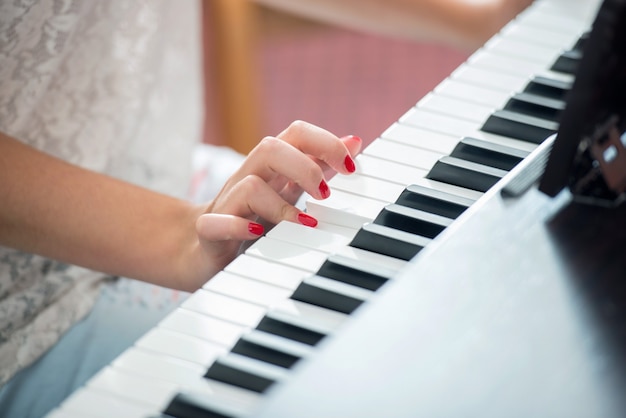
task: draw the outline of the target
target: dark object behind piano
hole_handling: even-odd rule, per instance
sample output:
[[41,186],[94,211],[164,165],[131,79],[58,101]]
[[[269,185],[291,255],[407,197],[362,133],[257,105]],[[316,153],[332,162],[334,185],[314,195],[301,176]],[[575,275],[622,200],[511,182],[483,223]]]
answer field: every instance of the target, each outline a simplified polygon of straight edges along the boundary
[[558,134],[538,189],[553,197],[567,186],[577,200],[608,205],[620,203],[624,199],[626,188],[626,87],[626,11],[626,0],[605,0],[597,16],[586,44],[573,87],[567,99],[567,105],[563,113]]

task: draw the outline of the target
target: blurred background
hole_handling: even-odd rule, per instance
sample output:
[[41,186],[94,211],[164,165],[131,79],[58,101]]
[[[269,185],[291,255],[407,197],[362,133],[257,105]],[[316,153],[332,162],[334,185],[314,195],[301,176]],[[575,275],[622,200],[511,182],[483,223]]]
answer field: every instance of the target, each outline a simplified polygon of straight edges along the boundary
[[372,141],[467,58],[468,53],[445,46],[386,38],[321,24],[266,8],[245,0],[213,0],[204,3],[205,35],[207,39],[205,69],[211,82],[206,87],[208,118],[205,129],[205,142],[230,146],[246,154],[261,137],[268,135],[276,135],[293,120],[300,119],[317,124],[340,136],[351,134],[359,135],[367,144]]

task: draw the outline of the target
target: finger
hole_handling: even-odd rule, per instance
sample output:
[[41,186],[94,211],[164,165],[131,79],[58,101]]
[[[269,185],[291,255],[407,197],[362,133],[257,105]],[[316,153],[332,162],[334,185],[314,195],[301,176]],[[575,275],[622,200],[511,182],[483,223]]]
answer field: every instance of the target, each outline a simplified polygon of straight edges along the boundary
[[272,186],[274,190],[279,191],[283,189],[287,183],[294,183],[318,199],[323,199],[329,196],[330,191],[324,179],[324,173],[319,164],[310,157],[286,142],[276,138],[267,137],[251,152],[249,157],[244,163],[242,174],[248,172],[261,178]]
[[305,214],[290,203],[284,200],[280,194],[257,176],[252,175],[247,177],[232,188],[219,207],[215,207],[214,211],[222,213],[229,213],[242,218],[248,218],[252,216],[257,216],[271,223],[276,224],[284,220],[300,223],[309,226],[313,226],[317,225],[317,221],[313,218]]
[[263,226],[247,219],[231,215],[219,214],[212,213],[201,215],[196,222],[196,230],[199,237],[209,242],[230,241],[243,241],[255,239],[262,235],[265,232]]
[[285,131],[278,135],[279,138],[292,145],[304,153],[309,155],[316,159],[321,160],[336,171],[343,174],[349,174],[353,172],[354,164],[352,156],[344,142],[331,133],[321,128],[306,122],[296,121],[291,124]]

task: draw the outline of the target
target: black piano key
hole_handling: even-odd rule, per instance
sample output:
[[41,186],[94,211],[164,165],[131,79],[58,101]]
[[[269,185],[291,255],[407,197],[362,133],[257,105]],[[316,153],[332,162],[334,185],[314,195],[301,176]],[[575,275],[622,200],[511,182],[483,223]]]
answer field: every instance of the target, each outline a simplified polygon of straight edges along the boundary
[[361,227],[350,244],[350,246],[386,255],[407,261],[412,258],[431,241],[430,239],[420,236],[380,225],[368,223]]
[[249,357],[272,364],[285,368],[290,368],[304,356],[309,353],[304,350],[298,348],[296,343],[271,334],[255,331],[243,335],[235,344],[231,350],[231,352]]
[[339,255],[330,255],[318,271],[316,275],[325,277],[373,291],[377,290],[393,276],[395,272],[383,268],[374,264],[367,264]]
[[[260,393],[264,392],[277,381],[284,379],[284,372],[277,372],[278,367],[239,355],[231,353],[215,360],[204,375],[205,378],[211,379],[252,391]],[[285,371],[281,367],[280,370]]]
[[582,51],[573,49],[573,50],[567,51],[560,55],[550,69],[554,71],[575,75],[579,64],[582,58]]
[[567,93],[572,88],[572,83],[567,81],[559,80],[541,76],[536,76],[527,85],[524,90],[524,92],[535,94],[541,96],[563,101]]
[[353,286],[318,276],[314,276],[306,279],[299,285],[292,295],[292,299],[329,309],[346,314],[350,314],[369,298],[372,292]]
[[163,413],[162,417],[181,418],[231,418],[240,415],[235,411],[226,411],[223,407],[217,406],[210,402],[206,397],[195,394],[187,393],[182,392],[176,395],[170,402]]
[[325,336],[325,334],[282,321],[272,317],[270,311],[259,323],[255,329],[279,336],[313,346],[319,343]]
[[587,31],[579,38],[573,48],[573,50],[582,52],[583,51],[588,40],[590,35],[590,31]]
[[546,138],[558,130],[558,123],[505,110],[500,110],[493,113],[487,120],[481,129],[486,132],[492,133],[533,143],[538,144],[542,143]]
[[509,171],[530,154],[528,152],[498,144],[493,143],[477,139],[465,137],[456,146],[449,156],[493,167],[503,170]]
[[427,175],[427,178],[458,186],[463,187],[482,192],[486,192],[489,189],[506,174],[506,171],[452,157],[442,157],[433,167]]
[[565,103],[563,100],[559,100],[530,93],[522,92],[514,95],[507,103],[504,108],[506,110],[535,117],[558,122],[560,118],[561,114],[565,107]]
[[430,238],[434,238],[442,231],[451,224],[452,219],[416,209],[410,208],[396,204],[389,204],[379,214],[374,221],[375,224],[381,225]]
[[403,191],[395,203],[404,206],[440,215],[446,217],[454,219],[466,210],[470,206],[475,202],[473,200],[440,191],[417,185],[410,185]]

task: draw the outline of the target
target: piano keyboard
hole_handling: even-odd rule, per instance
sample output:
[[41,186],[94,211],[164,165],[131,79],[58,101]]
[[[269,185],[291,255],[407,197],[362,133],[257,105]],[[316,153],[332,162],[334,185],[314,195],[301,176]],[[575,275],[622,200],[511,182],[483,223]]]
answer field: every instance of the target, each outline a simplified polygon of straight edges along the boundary
[[330,182],[332,196],[324,201],[307,200],[307,210],[321,222],[316,229],[284,222],[277,225],[159,324],[50,414],[49,418],[148,417],[228,417],[251,416],[272,385],[288,384],[294,364],[314,357],[317,344],[338,332],[356,308],[376,297],[377,290],[399,273],[410,260],[558,127],[558,116],[563,107],[563,98],[572,83],[580,48],[600,1],[590,0],[538,0],[499,33],[389,128],[357,157],[357,172],[350,176],[335,176]]

